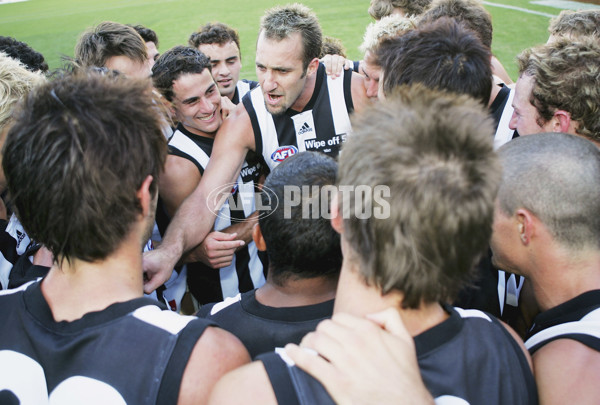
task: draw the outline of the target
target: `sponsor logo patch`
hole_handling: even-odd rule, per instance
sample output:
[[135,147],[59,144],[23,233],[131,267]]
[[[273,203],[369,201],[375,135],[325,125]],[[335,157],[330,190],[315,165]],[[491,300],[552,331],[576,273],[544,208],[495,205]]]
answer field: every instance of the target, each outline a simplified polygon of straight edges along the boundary
[[272,153],[271,158],[273,161],[278,162],[282,162],[289,157],[297,153],[299,151],[298,150],[295,146],[291,145],[286,145],[288,146],[282,146],[278,148]]

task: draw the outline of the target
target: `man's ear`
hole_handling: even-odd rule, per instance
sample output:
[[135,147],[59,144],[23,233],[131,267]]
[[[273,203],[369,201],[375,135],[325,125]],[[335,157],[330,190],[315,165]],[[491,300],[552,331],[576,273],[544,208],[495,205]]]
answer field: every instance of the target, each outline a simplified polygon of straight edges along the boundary
[[344,233],[343,232],[343,218],[342,214],[339,209],[338,202],[338,192],[332,197],[330,206],[331,224],[334,230],[340,234]]
[[267,249],[266,243],[263,236],[262,231],[258,223],[254,225],[252,233],[252,237],[258,250],[262,251],[266,251]]
[[532,213],[525,209],[521,208],[516,211],[517,224],[519,236],[523,245],[528,246],[535,234],[535,223],[534,218]]
[[136,195],[140,202],[142,209],[142,213],[144,217],[148,216],[150,214],[151,204],[154,197],[150,191],[150,185],[152,184],[153,178],[150,174],[144,180],[137,192]]
[[315,73],[317,71],[320,62],[318,58],[314,58],[309,64],[307,68],[307,75],[311,75]]
[[570,113],[566,111],[562,110],[557,110],[554,114],[553,118],[554,120],[552,131],[555,132],[569,133],[571,129],[571,124],[572,122]]

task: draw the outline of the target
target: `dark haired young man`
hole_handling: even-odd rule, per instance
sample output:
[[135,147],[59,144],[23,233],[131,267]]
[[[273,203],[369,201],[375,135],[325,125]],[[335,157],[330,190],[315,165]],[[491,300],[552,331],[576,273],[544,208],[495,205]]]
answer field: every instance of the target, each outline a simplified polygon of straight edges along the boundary
[[53,253],[55,260],[46,278],[0,293],[0,322],[4,331],[0,334],[0,395],[4,403],[32,403],[181,404],[204,403],[214,385],[223,373],[248,361],[248,354],[237,338],[206,321],[179,315],[164,309],[156,301],[143,297],[142,249],[153,226],[159,178],[166,155],[166,143],[161,130],[161,121],[146,81],[82,73],[78,76],[59,78],[29,93],[7,136],[3,166],[14,206],[27,232]]
[[261,208],[258,223],[253,230],[253,239],[260,250],[266,250],[269,260],[269,266],[266,283],[257,289],[237,296],[221,303],[208,305],[200,309],[198,315],[217,322],[220,326],[236,335],[245,345],[252,357],[290,343],[298,343],[305,334],[314,330],[319,322],[331,316],[341,261],[340,241],[326,216],[320,214],[324,203],[327,211],[329,202],[325,187],[334,185],[338,166],[332,158],[316,152],[303,152],[289,158],[271,172],[263,187]]
[[[207,56],[195,48],[177,46],[163,53],[153,67],[153,85],[166,99],[174,116],[179,123],[169,142],[169,155],[159,185],[161,200],[168,217],[163,222],[159,213],[159,227],[163,230],[184,200],[198,185],[210,160],[216,133],[221,126],[226,113],[224,105],[230,101],[225,97],[221,96],[211,72],[211,64]],[[252,240],[252,227],[256,222],[254,202],[255,187],[260,179],[261,167],[255,159],[247,159],[236,182],[229,188],[236,188],[232,199],[242,206],[231,206],[228,201],[220,210],[214,225],[214,229],[193,253],[187,257],[187,279],[190,292],[200,304],[221,301],[226,298],[261,286],[265,281],[262,264],[256,246]]]
[[242,100],[243,96],[251,90],[258,86],[258,82],[241,79],[239,79],[240,71],[242,66],[241,62],[240,41],[237,31],[222,23],[208,23],[202,27],[199,31],[192,34],[188,41],[189,45],[199,50],[210,58],[213,76],[219,88],[221,95],[228,97],[236,106]]

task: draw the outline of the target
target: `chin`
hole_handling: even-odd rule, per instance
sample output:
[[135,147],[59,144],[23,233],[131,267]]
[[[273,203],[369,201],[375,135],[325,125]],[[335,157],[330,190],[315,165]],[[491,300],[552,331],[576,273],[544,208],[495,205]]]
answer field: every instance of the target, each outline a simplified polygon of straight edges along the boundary
[[279,116],[284,114],[287,110],[288,109],[282,106],[274,107],[273,106],[266,103],[265,104],[266,108],[269,113],[274,116]]

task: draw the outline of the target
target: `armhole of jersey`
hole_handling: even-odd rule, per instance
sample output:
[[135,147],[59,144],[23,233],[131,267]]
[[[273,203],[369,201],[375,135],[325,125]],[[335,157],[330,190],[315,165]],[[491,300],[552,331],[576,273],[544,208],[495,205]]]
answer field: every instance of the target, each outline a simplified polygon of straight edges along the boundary
[[205,319],[196,319],[188,324],[182,331],[176,343],[171,357],[165,369],[163,378],[161,382],[157,396],[157,404],[165,403],[176,404],[178,400],[182,378],[191,354],[196,344],[208,326],[216,326],[215,323]]
[[354,107],[353,105],[351,89],[351,82],[353,71],[349,70],[344,72],[344,95],[346,103],[346,105],[348,113],[350,113],[354,111]]
[[199,171],[201,176],[203,175],[204,171],[204,169],[193,157],[186,153],[182,151],[181,150],[169,145],[169,154],[172,155],[187,159],[188,160],[192,162],[197,167]]
[[244,96],[242,100],[245,109],[249,116],[252,125],[254,140],[255,138],[255,151],[258,155],[263,156],[263,146],[260,127],[256,113],[252,105],[252,101],[251,97],[253,90]]
[[293,405],[300,405],[295,390],[287,365],[281,357],[275,353],[271,352],[257,356],[256,359],[262,361],[270,381],[278,403],[280,404]]

